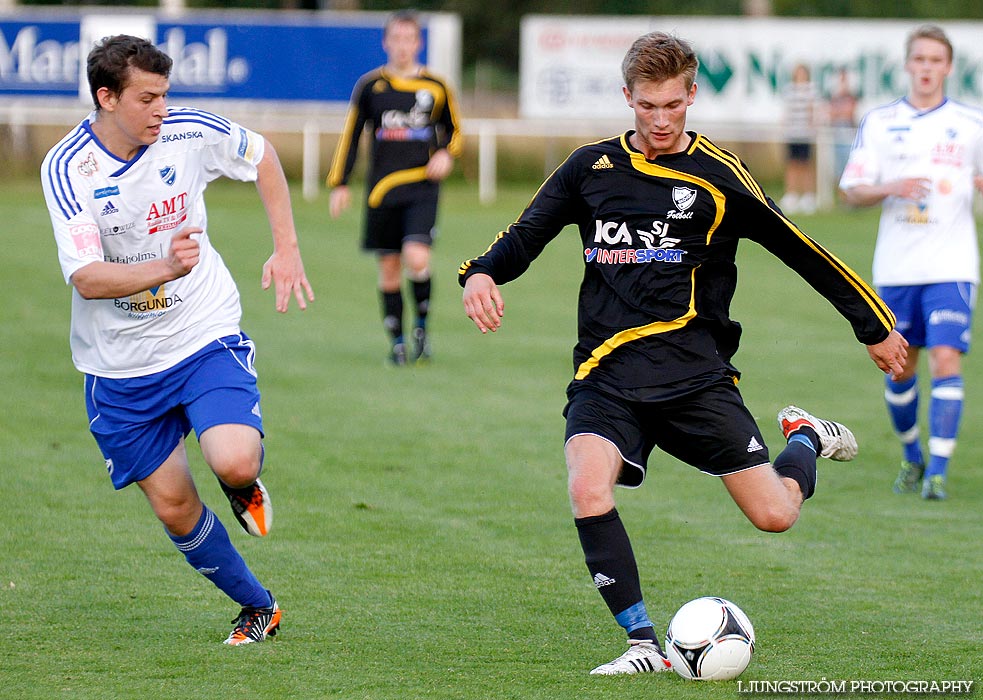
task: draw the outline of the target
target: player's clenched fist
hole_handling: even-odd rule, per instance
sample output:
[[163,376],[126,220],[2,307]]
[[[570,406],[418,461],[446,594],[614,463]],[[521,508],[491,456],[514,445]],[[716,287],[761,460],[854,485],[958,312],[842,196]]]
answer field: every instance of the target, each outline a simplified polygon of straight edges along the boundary
[[196,238],[192,238],[192,234],[199,234],[203,232],[202,228],[193,226],[184,228],[175,233],[171,240],[171,244],[168,259],[168,263],[179,277],[186,275],[198,264],[200,256],[200,244]]

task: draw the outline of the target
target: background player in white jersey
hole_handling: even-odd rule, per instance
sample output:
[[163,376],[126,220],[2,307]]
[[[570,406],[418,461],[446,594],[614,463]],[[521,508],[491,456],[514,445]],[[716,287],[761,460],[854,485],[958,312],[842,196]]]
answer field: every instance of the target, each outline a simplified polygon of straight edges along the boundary
[[[971,321],[979,278],[979,260],[973,209],[974,188],[983,192],[983,111],[951,100],[945,93],[945,80],[952,70],[953,50],[949,40],[941,28],[927,24],[914,30],[907,39],[905,68],[911,78],[908,96],[869,112],[862,121],[840,187],[847,202],[858,206],[883,205],[873,263],[873,283],[897,316],[899,329],[910,343],[905,370],[901,377],[887,377],[885,397],[890,417],[903,446],[903,463],[893,489],[899,493],[919,491],[925,499],[944,499],[947,468],[956,443],[964,396],[961,357],[969,350]],[[918,429],[918,370],[919,348],[928,348],[931,379],[929,461],[925,463]]]
[[273,596],[249,570],[214,513],[201,502],[189,469],[184,438],[194,429],[206,462],[216,474],[242,527],[254,536],[266,535],[273,520],[269,498],[259,478],[263,459],[262,424],[251,340],[238,328],[241,312],[236,284],[209,240],[203,194],[208,183],[221,176],[255,182],[272,228],[274,251],[263,268],[262,287],[275,286],[276,310],[286,313],[292,294],[302,310],[314,298],[301,261],[286,180],[274,149],[263,137],[216,115],[192,109],[169,109],[166,103],[172,60],[144,38],[121,35],[103,39],[87,57],[87,74],[96,109],[47,153],[40,175],[66,281],[72,285],[71,349],[75,366],[85,375],[85,396],[90,428],[102,452],[115,489],[137,482],[175,545],[193,566],[242,607],[226,644],[236,645],[262,641],[277,630],[282,615]]

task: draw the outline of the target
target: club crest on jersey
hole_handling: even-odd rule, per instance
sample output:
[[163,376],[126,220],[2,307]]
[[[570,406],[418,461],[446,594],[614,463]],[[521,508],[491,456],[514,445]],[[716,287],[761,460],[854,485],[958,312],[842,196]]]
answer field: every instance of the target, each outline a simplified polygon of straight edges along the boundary
[[679,210],[684,211],[690,208],[695,201],[697,194],[697,190],[690,188],[677,186],[672,189],[672,198],[675,205]]
[[176,179],[176,167],[173,165],[169,165],[159,170],[159,174],[162,181],[169,186],[173,185]]
[[693,212],[687,211],[694,203],[698,194],[697,190],[687,187],[677,186],[672,189],[672,198],[676,208],[667,212],[667,217],[671,219],[689,219],[693,217]]

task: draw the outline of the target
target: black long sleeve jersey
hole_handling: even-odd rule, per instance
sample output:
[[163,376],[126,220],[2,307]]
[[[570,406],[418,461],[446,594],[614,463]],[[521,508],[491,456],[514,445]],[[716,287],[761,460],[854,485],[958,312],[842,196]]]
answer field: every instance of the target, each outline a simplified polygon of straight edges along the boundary
[[652,163],[630,144],[628,133],[580,147],[545,181],[518,220],[498,235],[485,253],[460,265],[459,283],[478,271],[490,275],[498,285],[517,278],[567,224],[577,225],[583,245],[584,277],[579,291],[578,340],[573,355],[575,373],[571,388],[585,382],[632,400],[657,400],[683,394],[725,377],[740,377],[730,360],[738,348],[741,329],[728,313],[737,282],[736,251],[743,237],[761,244],[815,288],[850,322],[859,341],[870,345],[884,340],[896,323],[891,310],[857,274],[783,216],[738,157],[691,131],[691,145],[683,152],[660,156]]
[[370,124],[373,130],[367,182],[367,204],[373,208],[403,205],[424,197],[437,197],[438,184],[426,179],[425,167],[432,153],[445,147],[452,156],[458,157],[463,149],[456,102],[452,92],[443,81],[424,69],[414,78],[396,78],[380,67],[362,76],[355,86],[344,126],[326,183],[332,188],[347,183],[355,163],[360,138],[366,123]]

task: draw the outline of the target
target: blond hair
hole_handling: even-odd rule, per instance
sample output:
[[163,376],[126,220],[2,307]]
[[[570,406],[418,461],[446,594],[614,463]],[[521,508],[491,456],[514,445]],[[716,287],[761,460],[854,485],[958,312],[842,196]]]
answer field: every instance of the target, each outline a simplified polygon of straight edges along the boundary
[[694,84],[699,62],[697,56],[690,43],[684,40],[663,32],[652,32],[638,38],[627,52],[622,64],[622,72],[625,83],[630,92],[638,81],[662,82],[680,76],[684,77],[687,91]]
[[936,25],[926,24],[918,27],[909,34],[906,43],[906,50],[905,55],[907,59],[911,54],[914,42],[919,39],[929,39],[937,41],[945,46],[947,50],[949,62],[953,60],[953,47],[944,30]]

